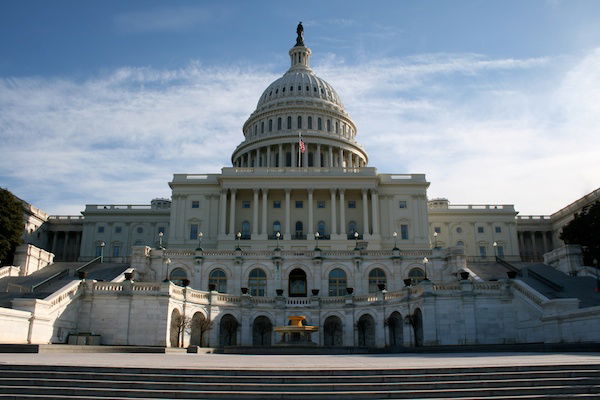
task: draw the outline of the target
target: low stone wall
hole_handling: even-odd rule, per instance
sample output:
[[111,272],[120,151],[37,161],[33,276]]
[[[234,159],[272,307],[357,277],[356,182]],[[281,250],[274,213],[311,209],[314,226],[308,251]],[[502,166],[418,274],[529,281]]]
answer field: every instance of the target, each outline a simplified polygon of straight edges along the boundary
[[46,251],[30,244],[25,244],[17,247],[14,258],[14,264],[21,267],[20,272],[22,276],[27,276],[53,263],[54,258],[54,254]]

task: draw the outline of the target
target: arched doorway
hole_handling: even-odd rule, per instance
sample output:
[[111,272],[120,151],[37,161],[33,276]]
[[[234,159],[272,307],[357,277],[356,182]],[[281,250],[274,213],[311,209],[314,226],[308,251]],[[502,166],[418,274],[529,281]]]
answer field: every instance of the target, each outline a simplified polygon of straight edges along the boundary
[[375,324],[374,320],[372,316],[368,314],[363,314],[359,319],[357,323],[358,339],[358,345],[365,347],[375,347]]
[[208,332],[212,326],[212,321],[208,320],[201,312],[196,312],[193,316],[191,322],[190,345],[194,346],[207,347],[208,345]]
[[329,316],[325,321],[323,326],[324,338],[324,346],[343,346],[343,329],[342,322],[340,318],[336,316]]
[[389,339],[388,344],[393,347],[397,346],[401,346],[403,344],[402,317],[399,312],[395,311],[387,318],[386,322],[388,330]]
[[270,346],[271,342],[273,327],[271,322],[269,318],[265,316],[258,316],[254,321],[252,327],[253,346]]
[[171,312],[170,333],[170,347],[179,347],[181,333],[183,329],[183,321],[179,310],[175,309]]
[[290,297],[307,297],[307,280],[306,273],[302,269],[296,268],[290,272],[289,276],[288,291]]
[[232,346],[237,345],[237,333],[239,325],[238,321],[232,314],[227,314],[221,318],[219,328],[219,343],[221,347],[226,346]]
[[420,309],[416,309],[414,313],[413,314],[413,327],[415,339],[415,346],[419,347],[423,345],[423,331],[422,314]]

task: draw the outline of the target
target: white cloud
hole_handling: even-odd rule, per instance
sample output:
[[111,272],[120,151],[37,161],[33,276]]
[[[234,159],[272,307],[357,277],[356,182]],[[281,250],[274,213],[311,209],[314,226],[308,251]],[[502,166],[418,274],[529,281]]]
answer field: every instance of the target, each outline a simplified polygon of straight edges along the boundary
[[[488,202],[513,203],[524,213],[550,213],[598,186],[600,170],[596,165],[600,147],[600,67],[600,49],[575,59],[492,59],[472,54],[428,54],[398,59],[386,59],[350,66],[337,57],[329,57],[314,69],[337,88],[359,129],[359,140],[369,152],[371,165],[383,172],[426,172],[431,183],[430,196],[444,196],[455,202],[483,203]],[[103,76],[83,81],[63,79],[18,78],[0,80],[0,134],[4,143],[0,159],[0,185],[51,213],[78,213],[86,203],[147,203],[153,197],[170,195],[167,183],[174,173],[213,173],[228,165],[231,152],[242,139],[241,126],[254,108],[263,89],[278,76],[262,70],[237,67],[209,68],[194,62],[182,69],[122,68]]]

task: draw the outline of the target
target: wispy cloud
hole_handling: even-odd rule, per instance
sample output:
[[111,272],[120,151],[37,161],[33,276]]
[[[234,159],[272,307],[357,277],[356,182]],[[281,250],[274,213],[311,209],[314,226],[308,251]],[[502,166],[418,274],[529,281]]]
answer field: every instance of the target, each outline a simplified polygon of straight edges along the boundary
[[201,24],[208,22],[217,15],[206,7],[196,6],[183,6],[163,7],[140,11],[123,13],[116,15],[113,19],[115,26],[119,31],[131,33],[162,32],[186,32]]
[[[549,213],[599,185],[600,171],[596,166],[600,147],[600,49],[575,59],[551,60],[543,58],[523,59],[490,59],[476,54],[430,54],[347,65],[337,55],[326,58],[314,69],[336,87],[359,128],[359,140],[368,150],[371,164],[383,172],[426,172],[431,183],[430,196],[445,196],[456,202],[512,202],[524,213]],[[0,186],[8,186],[15,193],[52,213],[76,213],[88,202],[146,203],[153,197],[170,195],[167,183],[175,172],[215,172],[228,165],[231,152],[242,139],[241,126],[253,110],[261,92],[276,76],[263,66],[253,70],[243,67],[208,68],[194,61],[182,69],[122,68],[90,80],[24,78],[0,80],[0,133],[4,142],[0,159]]]

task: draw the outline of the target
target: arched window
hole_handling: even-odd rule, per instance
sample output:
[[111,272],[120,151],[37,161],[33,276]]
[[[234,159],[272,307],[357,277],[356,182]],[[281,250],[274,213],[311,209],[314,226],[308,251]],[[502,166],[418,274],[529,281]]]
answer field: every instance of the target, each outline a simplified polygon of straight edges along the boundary
[[265,128],[264,124],[264,121],[261,121],[261,134],[264,133],[264,126]]
[[326,223],[323,221],[319,221],[317,225],[317,230],[320,236],[322,236],[322,237],[326,235]]
[[244,221],[242,222],[241,235],[242,233],[241,239],[249,239],[250,237],[250,224],[248,221]]
[[209,277],[209,285],[215,285],[215,291],[222,293],[227,293],[227,280],[225,272],[221,269],[217,268],[210,272]]
[[313,117],[309,116],[307,121],[308,127],[308,129],[312,129],[312,118]]
[[329,296],[341,296],[346,295],[347,281],[346,272],[339,268],[337,268],[332,270],[329,274]]
[[257,135],[257,131],[258,127],[255,123],[254,128],[254,135]]
[[306,297],[307,293],[307,280],[306,273],[302,269],[296,268],[290,272],[288,280],[288,292],[290,297]]
[[420,268],[414,268],[409,271],[408,277],[412,280],[411,281],[412,284],[416,284],[423,280],[425,277],[424,271]]
[[339,133],[339,123],[337,120],[335,123],[335,132],[336,134]]
[[456,245],[459,246],[464,246],[464,242],[462,241],[458,241]]
[[358,333],[358,342],[359,346],[370,347],[375,347],[375,322],[372,316],[368,314],[363,314],[359,319],[356,325]]
[[373,293],[379,291],[379,285],[383,285],[385,286],[387,281],[385,273],[382,269],[378,268],[374,268],[374,269],[370,271],[368,277],[368,281],[369,293]]
[[252,325],[252,329],[253,343],[254,346],[267,346],[271,345],[271,339],[273,328],[272,324],[269,318],[265,316],[258,316],[254,321]]
[[264,271],[260,268],[256,268],[251,271],[249,275],[248,286],[250,290],[250,295],[255,296],[265,296],[266,292],[266,275]]
[[277,129],[280,130],[282,129],[282,118],[280,117],[278,117],[277,124]]
[[273,127],[273,120],[271,119],[270,118],[268,128],[269,132],[271,132]]
[[330,132],[331,132],[331,120],[328,119],[327,122],[327,131]]
[[323,325],[324,339],[324,346],[343,346],[343,325],[340,318],[336,316],[329,316],[325,321]]
[[170,280],[175,284],[179,286],[184,286],[184,280],[187,280],[187,274],[184,269],[180,268],[176,268],[171,271],[170,276]]
[[298,129],[302,129],[302,118],[303,117],[299,116],[297,118],[297,127]]
[[219,343],[221,347],[226,346],[237,345],[237,335],[239,324],[236,318],[230,314],[226,314],[221,318],[219,326]]
[[288,116],[287,119],[287,129],[292,129],[292,120],[291,116]]
[[303,239],[303,224],[301,221],[297,221],[295,225],[295,238],[298,239]]
[[317,120],[317,128],[318,130],[322,130],[322,119],[319,117]]
[[279,220],[273,222],[273,237],[275,237],[277,232],[281,232],[281,224]]
[[386,320],[388,328],[389,338],[389,345],[394,347],[397,346],[401,346],[403,343],[403,321],[402,317],[400,313],[395,310]]

